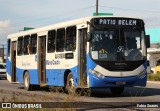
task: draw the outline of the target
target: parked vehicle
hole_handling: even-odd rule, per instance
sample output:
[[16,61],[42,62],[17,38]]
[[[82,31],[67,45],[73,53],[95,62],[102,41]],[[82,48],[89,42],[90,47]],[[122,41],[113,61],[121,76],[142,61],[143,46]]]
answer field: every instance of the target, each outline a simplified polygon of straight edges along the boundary
[[7,78],[6,72],[6,68],[4,63],[0,63],[0,79],[3,78]]
[[155,73],[160,73],[160,60],[158,60],[155,68]]

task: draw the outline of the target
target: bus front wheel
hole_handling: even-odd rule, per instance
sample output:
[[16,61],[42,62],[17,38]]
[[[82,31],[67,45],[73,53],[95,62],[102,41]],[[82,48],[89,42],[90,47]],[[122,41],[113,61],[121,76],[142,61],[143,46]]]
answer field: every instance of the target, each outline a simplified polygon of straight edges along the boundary
[[124,87],[114,87],[110,88],[110,89],[113,95],[118,96],[122,94],[124,90]]
[[68,93],[71,94],[75,94],[76,93],[76,89],[74,85],[74,82],[72,73],[70,72],[67,78],[66,88]]
[[30,83],[30,78],[28,72],[25,72],[24,79],[24,86],[25,90],[30,91],[32,86]]

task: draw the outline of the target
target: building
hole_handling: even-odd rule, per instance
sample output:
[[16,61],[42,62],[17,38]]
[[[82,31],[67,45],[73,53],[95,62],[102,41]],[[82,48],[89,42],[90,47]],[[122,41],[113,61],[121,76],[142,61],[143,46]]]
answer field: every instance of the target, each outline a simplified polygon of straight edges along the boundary
[[160,60],[160,28],[156,28],[152,29],[146,30],[146,35],[150,35],[150,37],[151,47],[147,49],[148,55],[148,59],[150,63],[151,69],[155,74],[155,68],[158,60]]

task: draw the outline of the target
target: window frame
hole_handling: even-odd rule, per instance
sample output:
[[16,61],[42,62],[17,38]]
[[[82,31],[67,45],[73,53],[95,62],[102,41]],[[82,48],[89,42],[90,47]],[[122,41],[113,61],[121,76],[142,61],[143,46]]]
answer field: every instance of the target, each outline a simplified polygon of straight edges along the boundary
[[66,36],[65,32],[66,32],[65,28],[59,28],[61,29],[57,29],[56,43],[56,52],[63,52],[64,51],[65,41],[65,34]]
[[30,37],[32,36],[28,35],[25,35],[23,39],[24,43],[24,50],[23,51],[24,55],[29,55],[28,48],[29,43],[30,45]]
[[[21,37],[18,37],[17,50],[17,54],[18,56],[22,56],[23,55],[23,51],[24,41],[23,43],[24,39],[23,36],[19,36]],[[22,39],[22,40],[21,41],[21,39]],[[19,42],[20,41],[22,42]],[[22,53],[19,53],[20,52]]]
[[[48,31],[47,50],[48,53],[52,53],[55,52],[56,49],[56,30],[50,30],[50,31]],[[49,43],[49,41],[50,39],[49,38],[51,38],[51,40],[53,42]],[[50,32],[52,34],[53,31],[53,35],[50,35]],[[51,44],[51,46],[49,44]],[[50,37],[50,36],[52,36]],[[53,47],[52,47],[53,46]]]
[[77,27],[75,26],[70,26],[66,28],[66,32],[65,45],[65,50],[68,51],[75,51],[76,49],[76,39],[77,31]]
[[[36,54],[37,52],[37,34],[31,34],[30,39],[30,43],[31,47],[30,51],[30,55]],[[33,38],[33,39],[32,40],[32,38]]]

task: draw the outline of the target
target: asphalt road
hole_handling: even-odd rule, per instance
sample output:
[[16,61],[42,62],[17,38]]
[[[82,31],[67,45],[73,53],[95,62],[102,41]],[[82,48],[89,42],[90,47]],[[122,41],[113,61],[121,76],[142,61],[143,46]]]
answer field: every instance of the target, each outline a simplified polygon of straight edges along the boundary
[[[160,82],[147,82],[147,86],[145,87],[132,87],[126,88],[121,96],[116,97],[112,95],[109,89],[100,89],[92,91],[95,93],[90,97],[86,96],[79,96],[75,97],[74,96],[74,101],[87,102],[115,102],[113,103],[122,102],[126,103],[133,102],[160,102]],[[8,97],[9,95],[13,97],[13,93],[10,92],[12,92],[22,94],[21,97],[28,95],[30,97],[35,98],[34,102],[36,99],[36,97],[46,97],[47,94],[47,99],[41,98],[44,100],[42,101],[48,102],[48,101],[52,102],[59,101],[72,101],[73,99],[70,95],[63,93],[56,92],[56,93],[48,91],[49,90],[44,89],[33,91],[25,91],[23,85],[24,84],[12,84],[7,81],[8,80],[3,79],[1,80],[0,81],[0,98]],[[1,101],[3,101],[3,99],[0,100]],[[26,95],[23,94],[25,93]],[[30,96],[31,95],[33,96]],[[160,109],[160,106],[159,107]]]

